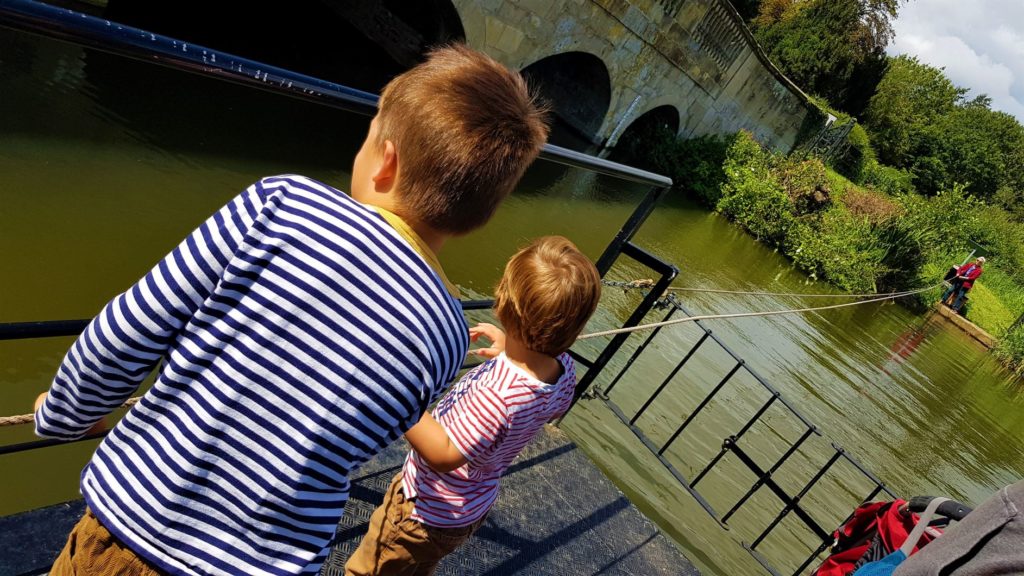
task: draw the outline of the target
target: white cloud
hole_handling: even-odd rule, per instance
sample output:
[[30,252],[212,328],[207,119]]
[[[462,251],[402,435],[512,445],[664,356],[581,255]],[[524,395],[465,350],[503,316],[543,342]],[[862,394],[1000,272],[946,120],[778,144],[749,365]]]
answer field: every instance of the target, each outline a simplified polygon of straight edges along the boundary
[[992,99],[992,108],[1010,113],[1024,123],[1024,2],[1017,0],[912,0],[902,5],[899,17],[894,23],[896,35],[888,53],[915,55],[923,62],[933,66],[945,68],[946,74],[956,84],[971,90],[968,97],[987,93]]

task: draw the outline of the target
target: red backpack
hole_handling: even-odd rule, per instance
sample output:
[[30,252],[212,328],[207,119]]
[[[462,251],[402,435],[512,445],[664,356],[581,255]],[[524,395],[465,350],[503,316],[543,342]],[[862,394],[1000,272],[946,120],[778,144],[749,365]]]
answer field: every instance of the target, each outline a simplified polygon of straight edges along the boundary
[[[898,499],[890,502],[876,502],[864,504],[857,508],[850,519],[834,532],[835,544],[831,547],[832,553],[813,574],[813,576],[849,576],[865,563],[878,560],[897,550],[903,543],[919,519],[916,513],[908,511],[902,511],[907,503],[903,500]],[[921,538],[914,552],[935,538],[926,531]]]

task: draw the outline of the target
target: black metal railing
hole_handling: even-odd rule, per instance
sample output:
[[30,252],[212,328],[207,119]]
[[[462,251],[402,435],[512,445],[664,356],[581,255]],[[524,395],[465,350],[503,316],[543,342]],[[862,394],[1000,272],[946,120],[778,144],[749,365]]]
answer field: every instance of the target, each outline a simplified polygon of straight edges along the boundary
[[[860,503],[873,499],[883,492],[892,499],[897,495],[843,448],[834,443],[829,443],[829,455],[795,495],[787,491],[774,477],[795,453],[801,452],[809,438],[823,436],[819,429],[775,388],[701,321],[694,321],[702,334],[691,347],[680,355],[680,359],[631,417],[609,396],[648,348],[659,332],[658,328],[647,334],[604,389],[594,388],[592,396],[601,399],[616,416],[695,499],[709,515],[724,526],[762,488],[768,489],[782,504],[775,516],[752,541],[743,545],[770,574],[781,574],[772,562],[757,551],[760,544],[792,513],[819,542],[792,574],[801,574],[833,543],[832,531],[822,526],[802,503],[809,492],[833,472],[837,463],[843,462],[872,487],[862,500],[851,501],[850,511]],[[690,481],[666,454],[669,448],[680,442],[689,427],[740,373],[748,374],[768,395],[751,416],[733,433],[723,438],[721,448]],[[684,416],[665,442],[657,443],[637,424],[671,383],[677,380],[689,362],[710,343],[724,351],[732,361],[730,368],[688,414]],[[742,440],[758,422],[763,422],[770,408],[778,406],[804,430],[782,450],[782,454],[769,467],[763,467],[743,446]],[[697,487],[730,454],[752,474],[754,482],[724,515],[719,513]],[[659,297],[666,292],[659,282],[647,292],[636,310],[650,312],[649,300],[654,295],[658,307],[669,308],[662,320],[668,320],[678,314],[694,316],[674,295]],[[583,378],[592,383],[597,375],[589,373]],[[613,347],[620,349],[623,343],[618,341]]]

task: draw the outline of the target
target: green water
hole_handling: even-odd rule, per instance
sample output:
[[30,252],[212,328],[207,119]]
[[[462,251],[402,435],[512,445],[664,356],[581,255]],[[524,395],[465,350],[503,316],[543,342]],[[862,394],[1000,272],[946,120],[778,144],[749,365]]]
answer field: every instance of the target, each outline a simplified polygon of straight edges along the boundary
[[[345,189],[352,158],[365,132],[368,119],[25,35],[0,32],[0,322],[87,318],[142,274],[212,211],[260,176],[297,171]],[[918,316],[892,304],[873,304],[818,314],[747,319],[712,325],[718,334],[820,428],[825,437],[812,440],[778,472],[779,483],[795,493],[827,456],[828,441],[841,443],[900,494],[944,494],[972,503],[1024,475],[1024,399],[1020,390],[975,343],[937,318]],[[540,163],[486,229],[450,243],[441,256],[450,277],[475,297],[489,294],[507,257],[526,239],[542,234],[564,234],[596,258],[644,191],[584,172]],[[781,506],[764,490],[733,518],[731,531],[721,530],[598,401],[583,401],[562,425],[649,517],[680,543],[706,574],[761,574],[739,542],[752,540]],[[670,201],[660,206],[638,236],[638,243],[681,266],[679,285],[751,290],[822,292],[829,288],[808,282],[786,262],[717,216],[689,204]],[[75,498],[78,473],[95,445],[85,443],[0,457],[0,515]],[[682,472],[692,478],[768,396],[749,376],[737,376],[666,454]],[[59,338],[0,343],[0,414],[27,413],[35,395],[46,389],[71,339]],[[733,365],[726,355],[710,345],[690,363],[638,423],[650,437],[662,442]],[[700,335],[694,326],[667,328],[612,392],[612,398],[631,415]],[[841,466],[803,501],[822,525],[831,528],[870,487]],[[773,407],[743,443],[763,467],[771,464],[803,430],[785,411]],[[754,479],[729,456],[699,487],[719,512],[726,511]],[[690,294],[684,300],[695,313],[712,313],[793,308],[809,301],[791,297],[740,298]],[[759,549],[784,568],[803,558],[813,539],[790,518]],[[627,318],[639,295],[608,289],[590,329],[613,327]],[[31,440],[31,427],[0,428],[0,444]],[[651,276],[625,260],[609,274],[617,280]],[[593,358],[597,343],[579,348]],[[626,358],[620,353],[611,366],[620,367]]]

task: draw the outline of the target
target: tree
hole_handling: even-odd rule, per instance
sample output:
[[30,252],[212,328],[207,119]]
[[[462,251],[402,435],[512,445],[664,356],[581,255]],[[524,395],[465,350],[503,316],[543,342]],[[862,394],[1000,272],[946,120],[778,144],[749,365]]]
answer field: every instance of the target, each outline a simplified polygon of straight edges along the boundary
[[1024,129],[1012,115],[989,109],[990,98],[983,95],[956,108],[948,114],[938,119],[928,132],[929,137],[936,141],[932,146],[947,168],[947,184],[957,182],[966,185],[968,193],[987,201],[992,200],[1001,186],[1020,189],[1022,167],[1016,163],[1024,143]]
[[855,114],[860,114],[884,71],[885,57],[884,50],[893,36],[891,21],[897,15],[898,0],[765,0],[761,3],[759,15],[753,22],[758,40],[781,70],[806,91],[823,96],[836,107]]
[[966,93],[966,89],[956,86],[947,78],[942,70],[919,62],[916,57],[902,56],[890,59],[888,68],[868,106],[866,113],[867,125],[880,162],[903,168],[910,168],[917,157],[926,156],[937,152],[928,148],[935,143],[923,142],[935,121],[952,112]]

